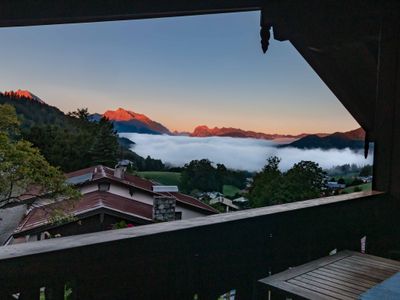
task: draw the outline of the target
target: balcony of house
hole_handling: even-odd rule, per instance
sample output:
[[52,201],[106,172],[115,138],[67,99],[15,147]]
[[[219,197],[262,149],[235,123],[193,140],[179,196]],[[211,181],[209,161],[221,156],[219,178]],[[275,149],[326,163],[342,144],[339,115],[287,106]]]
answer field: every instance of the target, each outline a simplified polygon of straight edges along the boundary
[[[165,223],[150,224],[145,226],[78,235],[3,247],[0,251],[0,299],[66,299],[93,299],[216,299],[230,291],[238,299],[262,299],[270,296],[259,285],[258,280],[341,250],[361,251],[364,241],[366,253],[388,258],[398,258],[400,253],[399,225],[400,173],[400,117],[398,108],[400,104],[400,24],[400,10],[398,1],[184,1],[99,1],[88,0],[79,7],[73,2],[42,1],[37,5],[27,1],[8,1],[0,11],[0,26],[19,26],[119,20],[256,10],[261,10],[261,43],[263,52],[267,51],[271,34],[277,41],[289,41],[326,84],[366,132],[365,151],[367,155],[369,142],[374,142],[373,191],[328,197]],[[272,300],[281,297],[272,293]]]
[[[267,296],[257,283],[259,279],[327,255],[333,251],[348,250],[361,251],[361,238],[366,237],[366,253],[393,258],[400,248],[398,236],[398,223],[395,217],[398,211],[398,203],[383,193],[371,191],[310,200],[230,213],[124,229],[59,238],[4,247],[0,253],[0,283],[1,299],[44,299],[64,299],[64,292],[68,291],[69,299],[216,299],[231,290],[236,299],[263,299]],[[278,297],[272,293],[272,299]]]

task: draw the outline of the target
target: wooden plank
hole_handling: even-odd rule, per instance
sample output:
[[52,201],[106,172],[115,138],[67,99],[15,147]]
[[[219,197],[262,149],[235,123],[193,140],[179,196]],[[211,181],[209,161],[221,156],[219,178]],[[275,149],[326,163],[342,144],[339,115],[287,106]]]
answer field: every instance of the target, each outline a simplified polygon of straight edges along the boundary
[[326,282],[322,282],[307,278],[304,276],[300,276],[295,278],[288,281],[289,283],[296,282],[300,282],[320,288],[334,293],[348,297],[352,297],[357,298],[358,295],[360,295],[360,292],[343,288],[339,285],[336,285],[330,284]]
[[335,271],[339,273],[342,273],[355,276],[355,277],[359,277],[364,279],[380,282],[386,278],[386,277],[380,274],[369,274],[360,271],[360,272],[352,270],[350,270],[344,267],[332,265],[330,265],[325,268],[327,269]]
[[352,271],[340,266],[330,265],[325,268],[332,270],[339,272],[340,272],[358,277],[358,276],[363,278],[372,280],[373,279],[378,281],[379,282],[383,281],[386,277],[380,274],[366,274],[362,272]]
[[366,273],[371,273],[383,275],[381,276],[385,278],[389,277],[395,273],[396,273],[396,271],[373,267],[366,265],[361,264],[363,263],[352,263],[343,260],[339,262],[335,262],[332,266],[339,266],[351,271]]
[[274,275],[260,280],[262,282],[268,284],[273,284],[276,282],[285,281],[296,277],[303,274],[324,266],[333,262],[344,258],[352,254],[348,251],[343,251],[339,253],[328,257],[322,258],[311,262],[288,270]]
[[383,277],[387,277],[392,275],[398,271],[379,268],[360,263],[352,262],[350,262],[343,260],[342,261],[336,262],[330,265],[335,266],[339,266],[355,272],[361,272],[365,273],[365,272],[369,273],[373,273],[382,275]]
[[400,299],[400,273],[397,273],[397,274],[386,280],[380,284],[377,285],[372,288],[362,295],[360,299],[367,300],[383,299],[388,300]]
[[288,294],[293,296],[296,297],[300,296],[306,299],[321,300],[337,300],[338,298],[330,295],[322,294],[317,291],[303,288],[303,287],[288,283],[284,281],[280,281],[275,284],[275,285],[271,287],[273,291],[274,290],[283,291]]
[[335,299],[346,300],[358,299],[357,298],[357,296],[352,296],[342,295],[337,293],[315,285],[313,285],[299,281],[295,279],[293,279],[289,281],[291,285],[295,285],[303,288],[307,290],[313,291],[319,293],[323,295],[329,296]]
[[[319,299],[314,295],[319,295],[325,297],[330,297],[334,299],[357,299],[363,293],[384,280],[390,277],[397,272],[396,267],[391,265],[391,260],[376,258],[375,261],[375,256],[365,255],[350,251],[343,251],[335,255],[326,257],[286,271],[261,280],[261,282],[274,289],[279,289],[288,293],[309,299]],[[310,294],[305,297],[305,293]]]
[[346,291],[351,292],[355,294],[359,294],[367,290],[368,290],[368,288],[347,282],[344,280],[336,280],[336,279],[319,276],[315,276],[315,274],[309,273],[308,273],[296,278],[304,278],[322,283],[323,283],[330,286],[345,290]]
[[400,266],[390,265],[389,264],[378,261],[373,260],[368,258],[360,258],[356,256],[352,256],[345,259],[347,260],[360,263],[362,263],[368,265],[372,267],[383,268],[390,270],[392,270],[396,272],[400,271]]
[[368,259],[376,262],[380,262],[391,266],[396,266],[400,268],[400,262],[392,259],[389,259],[381,257],[375,256],[368,254],[364,254],[356,252],[354,252],[351,257],[354,258]]
[[343,274],[339,274],[336,272],[331,271],[326,269],[319,269],[309,273],[306,273],[313,276],[318,276],[316,275],[322,276],[328,278],[332,280],[343,280],[347,282],[358,286],[364,288],[370,288],[378,283],[376,282],[367,280],[356,277]]
[[390,275],[398,272],[399,270],[395,268],[391,268],[384,266],[376,264],[371,264],[370,262],[363,260],[365,261],[359,260],[360,261],[354,260],[345,259],[337,263],[338,264],[344,265],[348,265],[354,268],[365,269],[369,269],[386,274]]

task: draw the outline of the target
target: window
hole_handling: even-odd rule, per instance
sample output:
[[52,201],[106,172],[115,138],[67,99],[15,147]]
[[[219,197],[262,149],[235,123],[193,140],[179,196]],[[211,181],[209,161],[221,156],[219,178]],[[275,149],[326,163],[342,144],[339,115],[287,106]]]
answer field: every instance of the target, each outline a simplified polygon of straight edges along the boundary
[[98,184],[98,190],[101,191],[106,192],[104,191],[109,191],[110,187],[110,183],[106,182],[102,182]]
[[182,212],[177,212],[176,210],[175,215],[175,220],[181,220],[182,218]]

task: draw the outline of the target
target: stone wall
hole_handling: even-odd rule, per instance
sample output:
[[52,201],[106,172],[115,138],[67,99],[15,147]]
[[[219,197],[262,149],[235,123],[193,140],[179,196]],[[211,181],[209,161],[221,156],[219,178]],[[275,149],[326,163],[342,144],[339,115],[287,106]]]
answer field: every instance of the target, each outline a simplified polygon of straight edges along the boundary
[[153,215],[153,219],[156,221],[162,222],[167,221],[171,221],[175,220],[175,216],[176,200],[174,197],[166,197],[156,196],[155,198],[154,196]]

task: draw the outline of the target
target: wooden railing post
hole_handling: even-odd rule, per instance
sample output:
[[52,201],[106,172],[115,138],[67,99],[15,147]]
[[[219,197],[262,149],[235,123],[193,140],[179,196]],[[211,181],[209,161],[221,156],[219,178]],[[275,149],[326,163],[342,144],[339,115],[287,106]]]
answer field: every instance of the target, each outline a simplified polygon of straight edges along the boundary
[[48,300],[63,300],[64,298],[64,291],[65,285],[62,283],[55,283],[50,286],[45,288],[45,299]]
[[39,300],[40,298],[40,288],[36,287],[37,288],[27,287],[22,287],[22,289],[21,291],[18,299],[21,300]]

